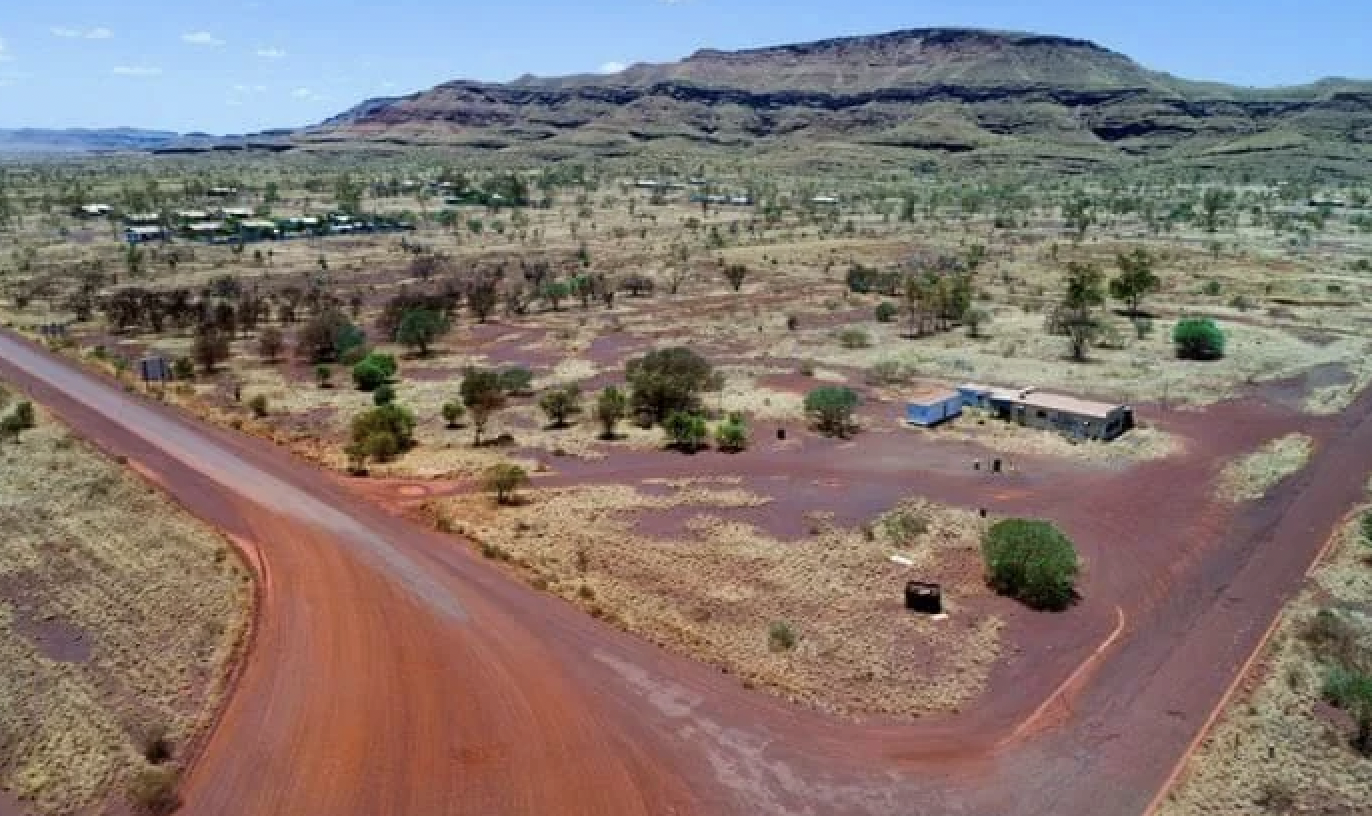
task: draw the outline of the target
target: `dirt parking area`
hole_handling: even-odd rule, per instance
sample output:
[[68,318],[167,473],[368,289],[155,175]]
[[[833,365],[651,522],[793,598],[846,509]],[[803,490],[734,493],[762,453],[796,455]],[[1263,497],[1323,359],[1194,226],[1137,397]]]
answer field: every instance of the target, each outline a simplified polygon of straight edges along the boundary
[[248,630],[252,591],[249,574],[225,540],[184,513],[139,479],[82,442],[40,411],[37,427],[0,446],[0,692],[0,792],[25,812],[41,815],[117,811],[135,776],[173,780],[195,738],[207,728],[226,689],[229,667]]

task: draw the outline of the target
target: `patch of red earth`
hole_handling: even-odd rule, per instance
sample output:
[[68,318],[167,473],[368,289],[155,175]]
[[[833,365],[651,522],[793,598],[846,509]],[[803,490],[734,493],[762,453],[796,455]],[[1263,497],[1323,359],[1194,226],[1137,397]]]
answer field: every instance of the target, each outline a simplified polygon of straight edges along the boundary
[[16,606],[13,624],[15,630],[25,637],[47,658],[56,662],[78,664],[87,662],[91,656],[92,647],[88,634],[81,628],[59,618],[44,619],[34,616],[31,611]]

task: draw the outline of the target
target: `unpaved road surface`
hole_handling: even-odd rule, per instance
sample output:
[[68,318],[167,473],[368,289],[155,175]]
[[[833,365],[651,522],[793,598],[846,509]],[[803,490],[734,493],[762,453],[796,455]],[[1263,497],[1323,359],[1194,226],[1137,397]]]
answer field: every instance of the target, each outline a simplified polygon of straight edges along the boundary
[[[511,814],[901,814],[1136,814],[1145,810],[1346,509],[1361,498],[1372,457],[1372,397],[1364,396],[1344,416],[1312,421],[1241,403],[1174,420],[1205,443],[1179,465],[1148,465],[1092,486],[1065,482],[992,506],[1060,517],[1092,559],[1083,604],[1073,611],[1081,636],[1027,647],[994,675],[986,699],[965,714],[921,723],[843,722],[744,689],[734,679],[608,628],[561,602],[519,585],[443,537],[409,524],[266,443],[200,424],[7,335],[0,335],[0,375],[24,388],[88,438],[137,467],[197,515],[233,535],[257,563],[263,588],[255,641],[235,692],[186,785],[187,813],[217,816]],[[1304,429],[1319,441],[1312,465],[1265,500],[1237,511],[1207,499],[1217,455],[1293,429]],[[918,463],[909,466],[909,484],[918,486]],[[996,499],[989,490],[967,503]],[[1116,629],[1110,645],[1088,659]]]

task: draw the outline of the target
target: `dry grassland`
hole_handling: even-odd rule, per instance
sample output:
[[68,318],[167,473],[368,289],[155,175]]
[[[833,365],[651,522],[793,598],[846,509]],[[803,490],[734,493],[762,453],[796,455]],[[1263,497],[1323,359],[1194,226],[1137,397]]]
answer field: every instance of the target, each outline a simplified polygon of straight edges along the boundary
[[131,776],[149,765],[143,756],[151,738],[162,733],[171,749],[169,767],[175,767],[188,740],[206,727],[223,694],[229,659],[246,633],[251,597],[250,575],[223,539],[42,415],[37,429],[24,433],[21,443],[0,446],[0,528],[5,531],[0,549],[0,733],[0,787],[38,814],[58,814],[87,809],[110,796],[120,797]]
[[[483,496],[439,500],[428,507],[439,524],[475,538],[486,555],[511,562],[529,581],[660,645],[721,667],[751,686],[764,687],[787,698],[844,715],[884,714],[908,716],[958,710],[979,693],[1000,650],[1000,620],[986,611],[987,591],[980,573],[979,539],[984,522],[973,513],[916,500],[904,504],[863,530],[840,529],[812,518],[812,537],[782,541],[751,524],[725,517],[728,509],[764,506],[769,500],[725,481],[654,481],[646,484],[542,490],[529,494],[521,506],[497,509]],[[936,621],[904,611],[901,589],[913,573],[943,581],[951,619]],[[670,537],[645,533],[634,523],[638,515],[649,525],[668,518],[681,526]],[[789,650],[771,641],[770,628],[783,622],[797,638]],[[915,563],[910,569],[891,562],[889,556],[900,552]]]
[[1305,634],[1320,607],[1343,607],[1360,620],[1364,641],[1372,649],[1372,618],[1366,613],[1372,603],[1372,564],[1355,520],[1342,530],[1328,560],[1314,572],[1312,584],[1289,605],[1263,659],[1245,681],[1245,696],[1234,701],[1187,766],[1186,776],[1165,802],[1158,816],[1261,816],[1265,814],[1312,813],[1346,816],[1369,813],[1372,801],[1372,759],[1360,757],[1349,745],[1349,723],[1321,700],[1322,671]]
[[1269,442],[1256,451],[1238,458],[1226,465],[1219,478],[1217,490],[1219,495],[1231,501],[1239,502],[1260,499],[1273,487],[1288,476],[1302,469],[1313,453],[1313,440],[1308,436],[1301,434],[1290,434]]

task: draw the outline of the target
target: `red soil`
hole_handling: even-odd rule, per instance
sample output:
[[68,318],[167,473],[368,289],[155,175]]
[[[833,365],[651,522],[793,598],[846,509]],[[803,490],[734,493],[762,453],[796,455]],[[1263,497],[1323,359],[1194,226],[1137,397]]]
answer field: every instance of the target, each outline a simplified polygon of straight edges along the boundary
[[[1185,456],[1123,470],[1080,470],[1041,461],[999,479],[971,471],[956,449],[914,445],[895,433],[871,447],[807,441],[802,451],[687,457],[625,455],[599,474],[565,471],[564,481],[731,472],[767,482],[766,494],[885,509],[887,497],[921,493],[935,499],[1055,518],[1078,540],[1088,564],[1081,604],[1061,617],[1017,613],[1007,631],[1007,652],[983,701],[964,714],[915,723],[838,721],[741,688],[735,680],[611,629],[559,601],[511,581],[446,538],[407,523],[269,444],[197,423],[6,336],[0,336],[0,374],[31,392],[84,435],[141,467],[194,513],[258,548],[264,587],[255,642],[233,697],[187,783],[188,812],[198,814],[622,814],[825,813],[1129,814],[1144,811],[1347,507],[1361,499],[1372,456],[1372,396],[1365,395],[1343,416],[1309,420],[1254,400],[1150,418],[1192,442]],[[1262,501],[1237,509],[1210,500],[1209,485],[1224,458],[1291,430],[1304,430],[1319,441],[1311,465]],[[1120,623],[1113,643],[1087,662]]]

